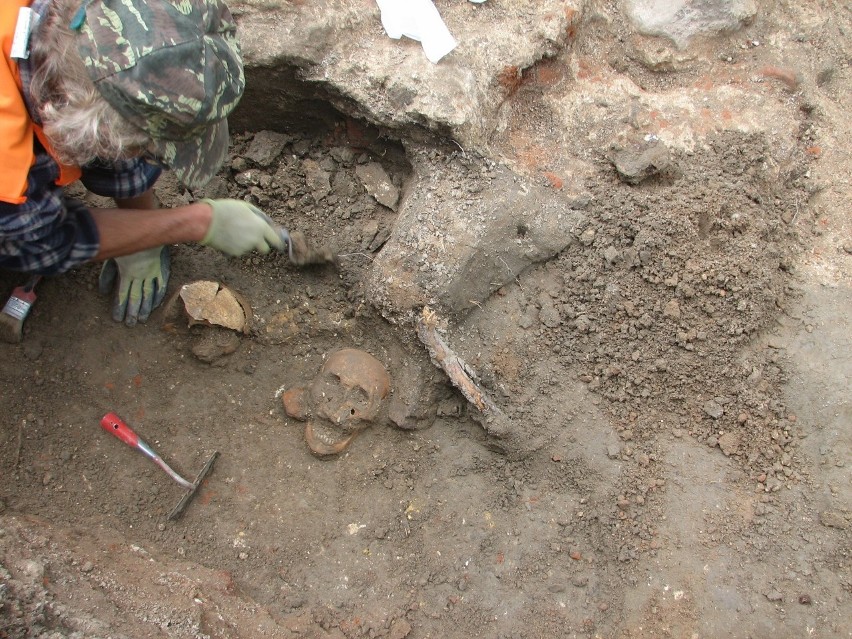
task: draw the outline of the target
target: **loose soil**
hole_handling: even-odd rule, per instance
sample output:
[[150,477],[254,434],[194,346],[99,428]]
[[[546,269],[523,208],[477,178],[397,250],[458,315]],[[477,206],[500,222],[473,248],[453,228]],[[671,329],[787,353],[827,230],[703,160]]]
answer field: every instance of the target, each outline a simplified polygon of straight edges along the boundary
[[[201,246],[173,246],[170,291],[199,278],[218,281],[245,296],[252,309],[247,335],[192,325],[162,309],[134,329],[110,321],[110,301],[97,293],[97,264],[42,281],[21,345],[0,345],[4,408],[0,442],[0,636],[5,637],[674,637],[852,637],[850,555],[850,289],[842,277],[825,287],[808,263],[825,245],[824,226],[844,227],[843,214],[814,210],[812,114],[799,110],[803,133],[797,148],[777,148],[770,137],[722,132],[692,152],[674,151],[665,170],[633,185],[615,170],[613,152],[581,139],[575,152],[596,169],[583,179],[585,225],[564,252],[519,274],[467,313],[445,314],[440,332],[524,439],[500,441],[487,433],[481,417],[432,361],[410,321],[384,313],[367,294],[371,264],[393,232],[396,213],[367,191],[357,169],[379,162],[405,198],[415,155],[427,153],[440,172],[435,200],[465,202],[485,197],[500,168],[523,172],[531,163],[510,141],[541,136],[550,123],[534,81],[514,88],[506,106],[508,127],[488,159],[448,144],[359,135],[365,126],[345,119],[327,129],[236,132],[231,161],[203,195],[252,199],[283,226],[337,251],[340,265],[295,267],[281,254],[233,259]],[[343,454],[322,460],[311,454],[304,440],[305,423],[286,414],[281,396],[312,381],[332,352],[346,347],[368,351],[384,365],[392,379],[389,403]],[[172,466],[190,479],[217,449],[216,467],[180,520],[165,519],[183,492],[161,469],[97,427],[101,417],[114,410]],[[164,206],[192,199],[167,175],[158,189]],[[653,75],[636,68],[633,76],[647,83],[690,82],[689,72]],[[850,256],[835,246],[830,260],[844,273]],[[392,419],[400,397],[409,405],[409,422]],[[3,292],[22,282],[20,275],[0,273]],[[259,160],[271,139],[281,147],[271,160]]]

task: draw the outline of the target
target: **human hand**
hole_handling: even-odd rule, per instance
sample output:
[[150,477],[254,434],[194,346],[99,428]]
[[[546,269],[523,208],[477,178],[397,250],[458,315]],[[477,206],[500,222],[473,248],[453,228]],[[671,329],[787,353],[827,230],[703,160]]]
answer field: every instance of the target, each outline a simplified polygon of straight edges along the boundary
[[102,294],[108,294],[115,287],[116,294],[111,317],[116,321],[122,321],[128,326],[134,326],[138,322],[145,322],[154,308],[160,305],[164,298],[170,273],[169,251],[167,246],[162,246],[125,256],[110,259],[105,262],[99,278],[99,289]]
[[232,256],[239,256],[254,250],[266,255],[273,248],[280,250],[285,249],[285,241],[271,219],[258,208],[245,201],[229,199],[211,200],[201,200],[212,207],[212,220],[205,236],[201,243],[212,247]]

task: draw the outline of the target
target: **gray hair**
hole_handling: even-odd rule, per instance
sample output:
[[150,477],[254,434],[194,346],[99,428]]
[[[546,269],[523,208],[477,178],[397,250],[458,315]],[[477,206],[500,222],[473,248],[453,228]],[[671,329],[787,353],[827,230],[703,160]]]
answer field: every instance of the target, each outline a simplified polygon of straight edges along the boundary
[[59,159],[66,164],[83,165],[95,159],[116,160],[141,155],[152,141],[144,132],[127,121],[104,99],[91,80],[76,45],[76,33],[68,27],[73,14],[79,6],[81,0],[51,0],[48,11],[31,38],[31,57],[34,73],[30,91],[34,107],[42,121],[43,130]]

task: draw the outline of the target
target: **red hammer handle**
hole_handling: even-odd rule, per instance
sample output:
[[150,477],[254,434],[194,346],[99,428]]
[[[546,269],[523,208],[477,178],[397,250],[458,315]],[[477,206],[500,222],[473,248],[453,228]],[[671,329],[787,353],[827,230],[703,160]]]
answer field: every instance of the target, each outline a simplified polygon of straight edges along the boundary
[[135,448],[139,448],[139,438],[135,432],[119,417],[115,413],[109,412],[101,420],[100,424],[103,429],[112,434],[127,444]]

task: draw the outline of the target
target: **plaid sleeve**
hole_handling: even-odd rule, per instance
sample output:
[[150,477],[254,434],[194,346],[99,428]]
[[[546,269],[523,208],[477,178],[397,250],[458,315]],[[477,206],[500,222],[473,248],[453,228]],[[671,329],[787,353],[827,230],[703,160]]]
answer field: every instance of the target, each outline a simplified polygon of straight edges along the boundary
[[[79,264],[89,261],[97,254],[99,247],[99,233],[89,209],[79,201],[65,196],[62,188],[55,185],[60,170],[53,159],[42,150],[36,154],[36,162],[30,170],[25,203],[17,205],[0,202],[0,268],[16,271],[49,275],[64,272]],[[100,163],[83,168],[82,182],[92,192],[103,196],[121,199],[140,195],[152,187],[161,173],[160,169],[141,160],[130,160],[110,165]]]
[[112,163],[94,162],[82,168],[81,182],[91,192],[101,196],[121,199],[138,196],[152,188],[163,170],[141,159],[130,159]]
[[46,152],[36,153],[36,160],[29,173],[25,203],[18,205],[0,202],[0,268],[47,275],[64,272],[76,265],[91,260],[99,249],[99,233],[90,212],[81,202],[64,198],[62,188],[55,184],[59,171],[57,164]]

